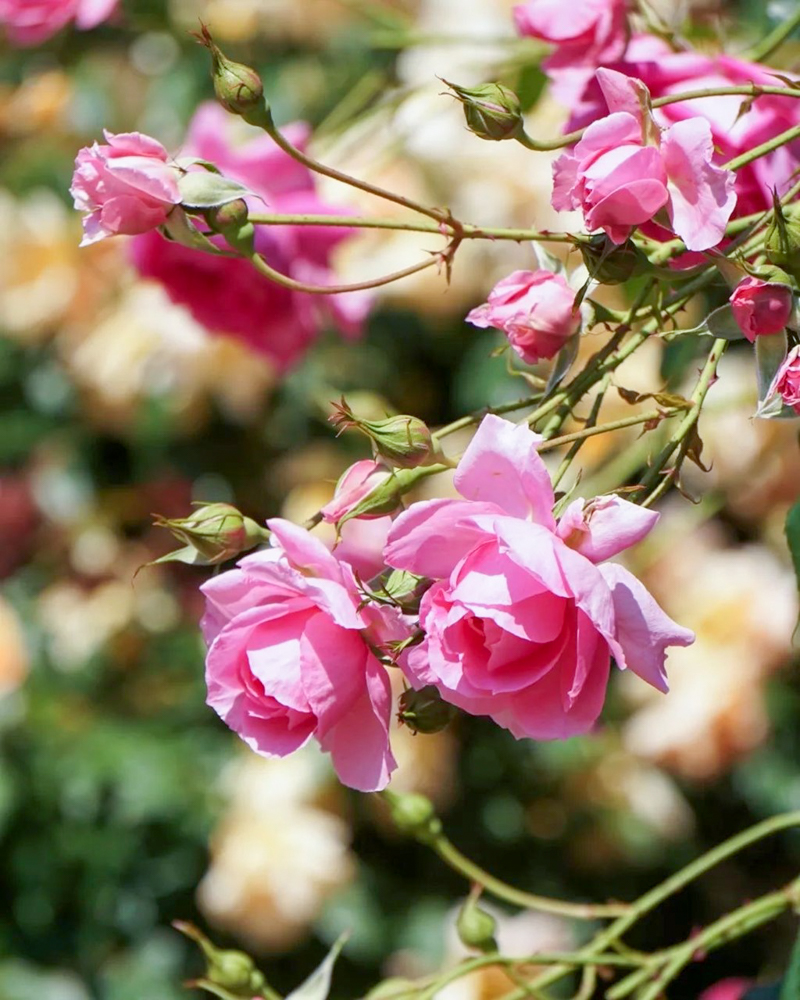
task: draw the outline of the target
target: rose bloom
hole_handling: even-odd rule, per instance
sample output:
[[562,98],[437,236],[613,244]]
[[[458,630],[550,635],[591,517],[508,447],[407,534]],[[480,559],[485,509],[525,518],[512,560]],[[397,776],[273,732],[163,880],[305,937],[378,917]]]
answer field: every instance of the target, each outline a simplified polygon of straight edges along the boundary
[[[603,65],[644,81],[654,99],[691,90],[710,89],[750,84],[775,86],[775,77],[771,68],[727,55],[673,50],[661,39],[651,35],[633,37],[620,61],[597,60],[595,65]],[[710,124],[715,151],[714,163],[723,163],[800,124],[800,102],[794,98],[775,95],[759,96],[745,106],[745,97],[716,95],[666,105],[653,111],[656,121],[664,127],[696,117],[705,118]],[[795,140],[745,166],[736,172],[737,216],[747,215],[771,207],[773,186],[783,195],[792,182],[792,176],[800,164],[800,140]],[[572,111],[565,131],[581,128],[607,115],[610,108],[590,65],[573,63],[568,66],[548,67],[555,96]]]
[[[142,276],[159,280],[174,301],[186,307],[201,324],[214,333],[233,336],[266,355],[279,371],[294,365],[324,326],[334,324],[346,337],[358,336],[371,299],[364,293],[322,296],[291,291],[256,273],[249,261],[215,256],[168,241],[150,232],[132,241],[132,260]],[[213,162],[226,176],[241,182],[258,196],[247,200],[252,212],[323,214],[341,211],[321,200],[315,191],[313,173],[282,151],[270,137],[227,114],[218,104],[208,103],[200,106],[191,123],[183,153]],[[255,247],[271,267],[307,284],[335,284],[330,262],[332,252],[352,231],[339,227],[279,226],[256,226]],[[283,129],[295,146],[305,146],[309,128],[300,122]]]
[[165,222],[169,213],[182,200],[177,183],[182,173],[158,141],[141,133],[114,134],[104,131],[106,142],[81,149],[76,159],[72,185],[70,189],[76,209],[87,213],[83,219],[84,236],[81,245],[85,246],[109,236],[139,234],[154,229]]
[[740,1000],[751,985],[753,985],[751,981],[739,978],[728,978],[713,985],[703,992],[697,1000]]
[[780,367],[768,391],[767,398],[777,395],[781,397],[785,405],[794,409],[796,413],[800,414],[800,345],[794,347],[787,355]]
[[537,272],[516,271],[499,282],[489,294],[488,301],[472,310],[466,317],[467,321],[481,328],[494,327],[504,332],[514,350],[526,363],[533,364],[544,358],[553,358],[570,337],[581,328],[580,312],[574,309],[575,293],[562,275],[542,270]]
[[531,0],[516,6],[513,11],[515,24],[520,35],[533,37],[556,44],[558,49],[542,64],[547,71],[563,66],[586,64],[596,66],[621,57],[627,40],[627,0],[572,0],[568,4],[562,0]]
[[739,283],[731,296],[730,301],[734,317],[750,343],[758,336],[780,333],[787,325],[793,310],[793,294],[791,288],[785,283],[764,281],[749,275]]
[[454,482],[464,500],[444,499],[416,503],[397,518],[390,532],[385,554],[388,564],[436,580],[423,597],[419,617],[426,640],[410,651],[404,669],[415,688],[434,684],[446,700],[474,715],[487,715],[518,737],[563,738],[588,731],[597,720],[604,701],[612,655],[620,668],[628,668],[660,690],[666,691],[665,647],[692,643],[694,635],[671,620],[634,576],[618,564],[597,564],[625,549],[649,533],[659,516],[614,496],[573,502],[557,524],[552,515],[554,496],[548,473],[536,450],[539,437],[524,427],[491,415],[485,417],[459,464]]
[[661,133],[647,107],[648,92],[642,83],[613,70],[599,69],[596,75],[612,114],[590,125],[574,149],[563,154],[553,163],[554,183],[552,206],[558,210],[582,209],[588,230],[602,229],[615,244],[624,243],[635,227],[652,220],[657,214],[691,250],[705,250],[720,242],[736,202],[734,173],[712,165],[713,147],[710,125],[701,117],[677,123]]
[[298,526],[281,519],[269,520],[274,546],[241,559],[237,568],[214,577],[202,586],[207,608],[201,625],[208,648],[206,671],[209,704],[252,749],[266,757],[284,757],[314,738],[330,756],[342,783],[364,791],[384,788],[396,764],[389,745],[391,695],[388,674],[369,646],[404,637],[407,633],[394,609],[364,603],[351,567],[331,554],[323,543]]
[[16,45],[27,46],[39,44],[53,35],[71,21],[81,30],[90,29],[108,18],[118,5],[119,0],[0,0],[0,25],[5,25],[9,39]]

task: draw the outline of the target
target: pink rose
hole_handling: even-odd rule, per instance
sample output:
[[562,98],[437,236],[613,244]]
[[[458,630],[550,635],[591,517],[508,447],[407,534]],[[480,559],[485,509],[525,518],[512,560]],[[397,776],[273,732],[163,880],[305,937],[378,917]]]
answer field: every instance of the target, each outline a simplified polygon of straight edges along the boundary
[[545,60],[544,68],[550,70],[557,67],[586,64],[594,66],[622,57],[628,35],[627,14],[628,0],[572,0],[568,4],[561,0],[529,0],[513,8],[514,19],[519,34],[552,42],[558,46],[554,54]]
[[793,294],[791,288],[783,283],[765,281],[749,276],[740,281],[730,298],[734,318],[750,342],[754,342],[757,336],[776,334],[784,330],[793,310]]
[[779,395],[786,406],[793,408],[796,413],[800,414],[800,346],[795,346],[787,355],[780,367],[767,393],[767,399]]
[[645,85],[613,70],[598,69],[597,77],[612,114],[590,125],[574,149],[560,156],[553,164],[554,177],[553,206],[556,210],[582,209],[588,230],[603,229],[614,243],[624,243],[634,228],[658,216],[692,250],[705,250],[719,243],[736,202],[734,173],[712,165],[713,147],[710,125],[703,117],[678,122],[661,133],[647,107],[648,93]]
[[480,328],[493,327],[503,331],[517,354],[527,363],[532,364],[543,358],[553,358],[570,337],[578,331],[581,325],[580,312],[574,309],[575,293],[562,275],[542,270],[537,272],[516,271],[499,282],[489,294],[488,302],[472,310],[466,317],[467,321]]
[[589,730],[599,716],[605,696],[611,657],[663,692],[667,687],[664,665],[666,646],[690,644],[695,636],[668,618],[641,583],[617,564],[596,565],[645,537],[659,516],[616,497],[574,501],[557,525],[552,514],[554,495],[547,470],[536,450],[539,437],[524,427],[491,415],[485,417],[459,464],[454,483],[465,500],[445,499],[415,503],[393,523],[385,552],[388,564],[436,580],[421,601],[420,624],[426,634],[424,642],[410,651],[404,669],[415,688],[433,683],[444,698],[471,714],[487,715],[518,737],[545,739],[568,737]]
[[[268,356],[281,372],[296,363],[324,327],[333,323],[346,337],[358,336],[372,300],[365,293],[323,296],[293,292],[257,274],[248,261],[213,256],[163,239],[156,233],[148,233],[132,241],[132,260],[142,275],[160,282],[174,301],[186,307],[198,321],[214,333],[233,336]],[[261,198],[247,198],[252,211],[294,214],[341,214],[341,210],[322,201],[315,191],[313,174],[281,150],[270,137],[232,117],[214,102],[201,105],[190,124],[184,153],[216,163],[225,176],[241,182]],[[332,252],[352,231],[341,227],[257,226],[256,248],[272,267],[296,279],[314,284],[335,284],[330,262]],[[307,126],[299,122],[283,130],[293,144],[304,147],[308,134]]]
[[109,17],[118,5],[119,0],[0,0],[0,24],[6,26],[9,39],[16,45],[27,46],[39,44],[57,32],[72,20],[81,31],[92,28]]
[[97,144],[80,150],[75,162],[75,170],[70,191],[73,196],[75,208],[86,213],[83,221],[84,235],[81,245],[85,246],[109,236],[139,234],[154,229],[165,222],[170,212],[181,200],[178,183],[181,172],[160,143],[148,136],[138,133],[111,134],[105,130],[106,144]]
[[394,610],[363,603],[351,566],[335,558],[320,541],[301,528],[281,519],[269,520],[274,546],[241,559],[237,568],[214,577],[202,587],[207,602],[202,628],[208,648],[206,671],[209,704],[252,749],[266,757],[284,757],[314,737],[329,755],[342,783],[366,791],[384,788],[395,765],[389,744],[391,697],[388,674],[370,648],[407,634]]
[[[378,486],[393,473],[381,463],[370,460],[361,460],[346,469],[337,482],[333,499],[321,509],[323,520],[329,523],[337,523],[348,514]],[[361,515],[364,518],[379,518],[384,516],[386,511]]]
[[738,978],[728,978],[713,985],[703,992],[697,1000],[741,1000],[747,990],[753,984],[749,980]]

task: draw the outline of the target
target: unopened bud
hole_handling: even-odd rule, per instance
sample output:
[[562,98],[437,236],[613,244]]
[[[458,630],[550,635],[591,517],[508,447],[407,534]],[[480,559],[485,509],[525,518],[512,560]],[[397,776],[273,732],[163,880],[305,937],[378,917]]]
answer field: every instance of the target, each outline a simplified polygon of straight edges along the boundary
[[399,831],[423,842],[433,841],[441,832],[441,822],[436,815],[432,802],[426,796],[416,793],[397,793],[386,789],[383,793],[389,804],[392,820]]
[[183,921],[173,921],[173,927],[197,943],[203,951],[207,965],[205,977],[208,983],[222,988],[232,996],[250,1000],[260,992],[266,984],[266,979],[249,955],[241,951],[219,949],[193,924]]
[[629,240],[620,245],[614,244],[605,234],[592,236],[588,242],[583,241],[578,245],[584,261],[591,278],[603,284],[620,284],[631,278],[643,274],[652,269],[652,265],[643,252]]
[[498,83],[488,83],[472,88],[462,87],[443,80],[463,106],[467,126],[476,135],[484,140],[498,141],[518,138],[524,131],[524,125],[519,98],[514,92]]
[[429,685],[419,690],[407,689],[400,695],[398,710],[398,720],[406,725],[414,733],[432,734],[442,731],[451,723],[457,712],[456,708],[442,699],[436,687]]
[[264,99],[263,84],[259,75],[253,68],[229,59],[214,41],[207,28],[204,24],[197,38],[211,53],[212,64],[211,73],[215,94],[219,102],[226,110],[243,118],[251,124],[261,125],[268,113],[268,108]]
[[434,442],[430,430],[421,419],[407,415],[398,415],[375,421],[358,417],[352,411],[343,397],[339,404],[334,404],[335,412],[329,419],[337,429],[356,428],[370,438],[375,455],[391,465],[401,468],[413,468],[439,461],[442,455]]
[[252,253],[254,246],[254,226],[249,221],[247,204],[244,199],[237,199],[224,205],[210,209],[205,213],[207,222],[212,229],[224,236],[229,245],[247,254]]
[[246,517],[232,505],[225,503],[212,503],[197,508],[190,517],[171,519],[158,516],[154,522],[157,527],[167,528],[186,548],[169,554],[156,561],[180,561],[206,565],[211,565],[223,562],[266,541],[270,533],[251,519]]
[[496,938],[497,923],[494,917],[478,905],[476,896],[473,892],[467,899],[459,912],[456,922],[456,930],[461,941],[466,947],[484,952],[495,952],[498,948]]
[[800,282],[800,222],[786,216],[776,192],[773,190],[773,203],[774,213],[773,218],[765,234],[765,250],[768,260],[773,264],[783,269]]

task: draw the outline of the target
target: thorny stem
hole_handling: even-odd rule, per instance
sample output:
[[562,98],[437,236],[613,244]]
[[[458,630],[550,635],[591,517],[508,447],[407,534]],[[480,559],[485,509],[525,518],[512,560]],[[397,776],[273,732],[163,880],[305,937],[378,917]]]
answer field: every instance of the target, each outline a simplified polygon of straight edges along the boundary
[[[678,408],[664,408],[652,410],[598,426],[589,426],[584,429],[549,439],[538,446],[537,451],[544,452],[574,442],[579,444],[590,437],[636,425],[665,419],[676,415],[683,411]],[[597,411],[602,398],[599,394],[595,401]],[[554,479],[554,487],[558,483]]]

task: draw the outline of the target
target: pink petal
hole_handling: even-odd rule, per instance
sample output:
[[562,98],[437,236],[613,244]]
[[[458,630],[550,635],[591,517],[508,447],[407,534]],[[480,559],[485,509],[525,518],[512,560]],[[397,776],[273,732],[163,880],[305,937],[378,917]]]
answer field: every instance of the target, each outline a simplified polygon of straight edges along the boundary
[[629,502],[615,495],[596,498],[588,503],[582,499],[575,500],[567,509],[557,525],[556,534],[572,548],[594,563],[601,562],[616,555],[640,541],[651,531],[660,517],[658,513]]
[[76,26],[82,30],[91,29],[109,17],[118,6],[119,0],[80,0],[76,16]]
[[665,666],[666,648],[671,645],[690,646],[696,638],[693,632],[680,626],[667,616],[641,582],[627,570],[618,564],[608,563],[598,568],[611,589],[616,621],[616,637],[623,654],[623,663],[615,650],[615,656],[620,667],[629,669],[659,690],[666,692],[668,688]]
[[520,518],[528,518],[551,529],[555,526],[552,511],[554,496],[548,471],[537,451],[537,445],[541,438],[523,425],[517,425],[490,413],[484,418],[459,463],[454,481],[459,492],[468,499],[495,504],[507,513]]
[[279,544],[294,566],[302,572],[310,575],[322,577],[339,582],[342,578],[339,562],[319,539],[303,528],[287,520],[279,518],[272,518],[265,523],[273,536],[273,541]]
[[648,88],[641,80],[607,68],[601,67],[597,70],[596,77],[605,98],[610,113],[624,112],[634,117],[642,128],[646,119],[650,117],[649,102],[650,96]]
[[481,504],[449,499],[440,499],[415,503],[395,520],[389,534],[384,556],[390,566],[435,579],[448,577],[459,561],[486,537],[486,531],[475,524],[474,518],[479,515],[499,515],[503,512],[494,504],[485,503]]
[[733,172],[712,165],[713,141],[709,123],[704,118],[694,118],[674,124],[664,133],[661,150],[668,175],[671,198],[669,212],[673,230],[682,239],[689,250],[700,251],[715,246],[722,238],[737,200],[734,188],[736,176]]

